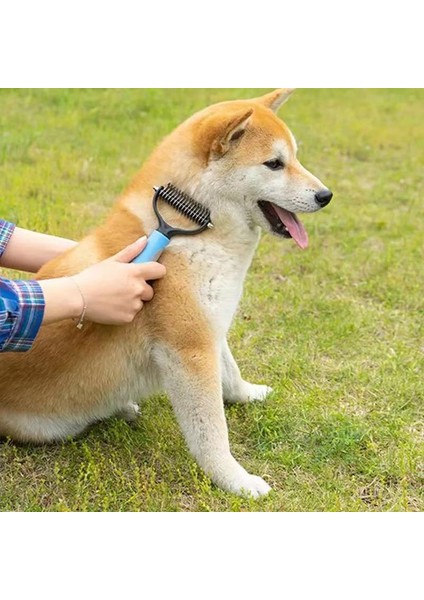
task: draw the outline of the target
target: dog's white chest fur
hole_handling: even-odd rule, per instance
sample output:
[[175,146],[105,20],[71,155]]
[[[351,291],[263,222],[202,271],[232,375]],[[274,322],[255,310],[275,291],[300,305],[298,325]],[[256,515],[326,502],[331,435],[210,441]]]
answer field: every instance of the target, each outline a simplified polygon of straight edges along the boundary
[[193,289],[198,297],[199,304],[219,337],[226,334],[236,311],[243,291],[243,283],[259,239],[259,230],[246,230],[245,235],[238,235],[231,238],[225,243],[215,243],[200,236],[188,240],[176,239],[173,245],[174,250],[183,252],[190,266],[193,276]]

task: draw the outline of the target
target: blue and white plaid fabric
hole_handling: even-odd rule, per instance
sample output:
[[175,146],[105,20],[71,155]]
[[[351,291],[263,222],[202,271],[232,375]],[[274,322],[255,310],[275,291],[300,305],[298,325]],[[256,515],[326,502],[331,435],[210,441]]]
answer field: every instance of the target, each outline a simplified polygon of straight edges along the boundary
[[0,219],[0,256],[2,255],[15,229],[15,225],[4,220]]
[[[22,352],[30,349],[39,330],[43,319],[45,303],[41,287],[37,281],[24,281],[10,280],[0,277],[0,351],[11,351]],[[0,219],[0,258],[3,253],[14,231],[14,225]]]

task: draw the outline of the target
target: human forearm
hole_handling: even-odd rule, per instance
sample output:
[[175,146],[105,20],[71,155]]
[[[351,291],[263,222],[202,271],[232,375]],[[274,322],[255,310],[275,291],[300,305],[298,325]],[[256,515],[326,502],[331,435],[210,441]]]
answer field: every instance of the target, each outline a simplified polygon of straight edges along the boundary
[[1,266],[34,273],[38,271],[46,262],[70,248],[76,245],[74,241],[58,237],[35,232],[16,227],[4,252],[0,260]]

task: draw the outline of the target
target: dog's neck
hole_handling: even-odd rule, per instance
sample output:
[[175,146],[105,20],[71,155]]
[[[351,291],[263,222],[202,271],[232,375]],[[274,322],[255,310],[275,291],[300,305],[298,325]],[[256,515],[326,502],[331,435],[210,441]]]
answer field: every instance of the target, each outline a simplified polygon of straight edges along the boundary
[[[246,222],[232,204],[228,202],[221,202],[216,198],[211,199],[204,193],[194,196],[195,200],[211,208],[211,219],[214,226],[212,230],[207,230],[199,235],[230,249],[237,245],[242,244],[248,252],[256,247],[259,237],[259,228]],[[140,220],[144,231],[148,236],[157,228],[158,222],[153,210],[152,201],[154,192],[152,182],[139,179],[140,184],[137,188],[133,185],[121,199],[119,205]],[[176,227],[189,228],[194,226],[188,220],[163,202],[160,210],[166,221]],[[169,181],[174,181],[170,173]],[[188,244],[190,244],[190,238],[186,238]]]

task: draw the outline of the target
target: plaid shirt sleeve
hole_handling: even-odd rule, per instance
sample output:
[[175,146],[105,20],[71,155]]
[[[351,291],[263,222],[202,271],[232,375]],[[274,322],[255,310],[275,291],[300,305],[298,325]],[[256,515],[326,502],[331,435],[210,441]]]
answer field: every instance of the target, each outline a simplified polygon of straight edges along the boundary
[[15,225],[9,222],[0,219],[0,257],[1,257],[15,229]]
[[[41,287],[37,281],[19,281],[0,278],[0,352],[7,351],[23,352],[30,349],[39,330],[43,319],[45,303]],[[14,225],[5,221],[0,220],[0,256],[2,255],[14,230]]]

